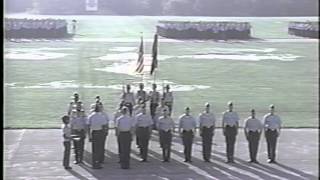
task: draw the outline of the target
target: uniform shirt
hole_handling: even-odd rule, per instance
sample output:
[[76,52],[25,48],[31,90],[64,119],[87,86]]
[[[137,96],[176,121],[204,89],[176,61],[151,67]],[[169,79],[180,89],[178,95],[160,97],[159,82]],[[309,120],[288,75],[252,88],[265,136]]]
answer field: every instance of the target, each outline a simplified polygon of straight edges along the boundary
[[62,124],[62,132],[64,136],[63,137],[63,141],[65,142],[69,142],[71,139],[71,128],[70,124]]
[[153,123],[151,116],[147,114],[140,113],[134,118],[136,118],[135,123],[136,121],[136,126],[139,127],[148,127],[154,124]]
[[223,113],[223,117],[222,121],[225,127],[227,125],[231,126],[235,126],[239,120],[239,117],[237,113],[233,111],[231,112],[227,111]]
[[275,115],[271,115],[271,113],[269,113],[265,115],[263,119],[264,119],[264,127],[267,129],[275,130],[276,129],[280,129],[282,121],[281,123],[281,121],[279,116]]
[[137,105],[133,107],[133,116],[135,116],[141,113],[142,111],[142,109],[140,105]]
[[147,95],[146,91],[142,90],[138,90],[136,96],[136,98],[137,100],[142,99],[143,101],[147,101]]
[[134,118],[133,118],[128,115],[121,115],[121,116],[117,118],[116,122],[116,126],[119,132],[126,131],[130,131],[134,126],[135,128],[135,122]]
[[196,128],[196,121],[194,117],[190,115],[188,116],[185,114],[184,114],[180,116],[179,119],[179,128],[182,128],[184,130],[191,130],[195,128]]
[[256,131],[261,132],[262,130],[262,123],[260,122],[261,121],[255,118],[249,117],[245,120],[245,124],[244,128],[246,132],[251,131]]
[[135,103],[134,94],[131,92],[127,93],[129,92],[125,92],[124,94],[123,92],[122,99],[124,102],[125,103],[131,103],[133,106]]
[[164,102],[164,103],[169,102],[169,103],[173,103],[173,93],[171,92],[166,92],[163,94]]
[[167,117],[161,116],[157,122],[157,128],[160,130],[168,131],[174,128],[174,123],[172,118],[168,116]]
[[200,113],[199,118],[200,127],[208,127],[208,128],[212,126],[215,126],[216,119],[213,113],[209,112],[210,113],[204,112],[202,113]]
[[71,123],[70,121],[71,127],[72,129],[79,130],[85,129],[85,128],[87,121],[87,117],[85,116],[73,116],[75,117],[71,117]]
[[158,120],[160,116],[163,116],[163,111],[165,108],[165,106],[159,106],[156,108],[155,115],[155,120]]
[[[90,105],[90,106],[92,113],[95,109],[95,107],[97,103],[94,103]],[[98,102],[99,106],[103,109],[102,110],[104,109],[102,102]]]
[[160,97],[160,93],[156,91],[150,91],[149,95],[150,97],[151,103],[159,103]]
[[100,130],[104,128],[101,126],[108,125],[108,121],[109,121],[108,117],[105,113],[99,112],[93,112],[93,113],[89,115],[87,123],[90,127],[91,130]]

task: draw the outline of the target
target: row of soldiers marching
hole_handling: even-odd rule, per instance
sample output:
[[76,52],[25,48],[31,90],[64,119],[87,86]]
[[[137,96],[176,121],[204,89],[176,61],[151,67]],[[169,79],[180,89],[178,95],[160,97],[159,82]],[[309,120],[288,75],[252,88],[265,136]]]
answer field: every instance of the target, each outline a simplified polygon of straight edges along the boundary
[[[130,165],[130,155],[132,138],[135,133],[137,146],[140,150],[141,162],[147,162],[149,141],[152,133],[152,129],[157,128],[159,135],[159,142],[162,149],[163,162],[170,162],[170,157],[172,137],[175,130],[175,123],[171,117],[172,105],[170,110],[169,106],[162,104],[163,107],[160,116],[153,118],[151,112],[156,106],[152,100],[153,95],[160,96],[153,84],[153,90],[149,94],[143,93],[143,85],[140,85],[140,89],[136,96],[138,100],[139,108],[133,108],[134,102],[126,99],[128,95],[132,101],[133,94],[130,90],[130,86],[127,86],[127,91],[123,92],[122,99],[118,110],[114,115],[115,130],[118,143],[118,150],[121,168],[128,169]],[[109,117],[105,111],[99,96],[96,97],[96,102],[91,105],[91,114],[86,118],[82,103],[79,99],[79,95],[75,92],[73,101],[69,104],[68,115],[63,117],[63,128],[65,150],[64,157],[64,167],[70,170],[69,161],[71,141],[73,141],[75,152],[75,164],[82,163],[85,138],[87,133],[89,138],[89,142],[92,142],[92,162],[93,168],[98,169],[102,168],[104,161],[105,142],[109,129]],[[197,124],[199,123],[199,132],[202,138],[203,158],[205,162],[210,162],[212,146],[212,139],[214,135],[216,124],[216,119],[214,114],[210,109],[210,104],[206,103],[203,112],[199,114],[198,121],[191,114],[189,106],[185,108],[185,112],[179,117],[179,122],[178,131],[182,139],[184,147],[185,162],[191,162],[193,139],[196,133]],[[244,131],[249,144],[250,158],[250,162],[259,163],[256,159],[259,142],[261,134],[264,128],[268,147],[268,163],[275,163],[277,137],[280,135],[281,122],[280,117],[274,114],[274,105],[270,105],[270,112],[263,117],[264,121],[264,125],[256,118],[254,109],[251,110],[251,116],[245,120]],[[222,122],[223,132],[226,142],[226,149],[227,163],[234,163],[234,146],[238,132],[239,122],[239,117],[237,112],[233,111],[233,102],[228,102],[228,110],[223,113]],[[150,115],[146,109],[146,101],[150,99]],[[170,87],[166,85],[168,93]],[[144,94],[146,98],[143,98]]]
[[[12,39],[26,38],[24,39],[43,38],[47,39],[50,38],[61,38],[65,37],[68,33],[68,24],[66,20],[62,19],[29,19],[25,18],[23,19],[9,18],[5,18],[5,37],[8,39]],[[75,34],[76,26],[76,20],[72,20],[72,33]]]

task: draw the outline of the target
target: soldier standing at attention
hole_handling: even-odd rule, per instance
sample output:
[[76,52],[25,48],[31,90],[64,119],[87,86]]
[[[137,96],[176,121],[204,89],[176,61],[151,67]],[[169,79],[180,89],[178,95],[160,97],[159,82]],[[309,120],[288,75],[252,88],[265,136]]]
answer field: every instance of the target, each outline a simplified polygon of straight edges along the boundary
[[239,117],[237,113],[233,111],[233,104],[232,102],[228,102],[229,109],[223,113],[222,124],[223,129],[223,133],[226,139],[226,149],[227,159],[227,163],[234,163],[234,147],[238,131],[239,123]]
[[205,162],[210,162],[211,153],[212,149],[212,139],[214,134],[216,118],[212,112],[210,112],[210,105],[211,104],[207,103],[205,105],[205,111],[201,113],[200,113],[199,117],[200,135],[202,138],[202,146],[203,158]]
[[127,107],[124,107],[122,110],[122,114],[116,121],[116,128],[115,128],[119,146],[120,158],[121,169],[129,169],[130,165],[130,157],[131,147],[132,135],[134,132],[135,123],[132,117],[128,115],[127,111],[128,111]]
[[248,117],[245,121],[245,123],[244,130],[246,138],[248,141],[250,156],[250,163],[258,163],[258,161],[256,159],[257,154],[258,150],[259,142],[262,130],[262,123],[256,118],[255,117],[255,111],[253,108],[251,111],[251,117]]
[[137,91],[136,98],[138,101],[137,103],[139,104],[142,103],[146,103],[148,101],[148,97],[146,91],[144,91],[144,85],[145,84],[141,83],[139,85],[139,90]]
[[[144,107],[145,109],[145,105],[144,103],[140,103],[143,101],[139,101],[139,104],[135,105],[133,112],[133,116],[135,117],[139,114],[142,113],[143,109]],[[137,135],[136,137],[136,142],[137,148],[140,148],[140,143],[139,141],[140,139]],[[140,155],[141,153],[141,148],[140,150]]]
[[[101,160],[100,158],[100,163],[104,163],[105,157],[104,155],[105,151],[106,138],[107,138],[109,130],[109,117],[107,113],[107,112],[104,111],[103,105],[99,98],[96,102],[97,103],[96,106],[99,106],[101,112],[105,117],[108,123],[107,122],[106,126],[104,126],[103,132],[104,136],[103,134],[103,141],[102,139],[103,145],[102,144],[103,149],[103,154]],[[99,97],[98,95],[97,97]]]
[[104,155],[104,150],[103,143],[105,132],[105,127],[106,129],[108,123],[108,119],[106,117],[101,111],[100,106],[96,105],[95,108],[94,112],[88,117],[88,121],[87,123],[88,127],[89,141],[92,142],[92,160],[93,168],[96,169],[100,169],[102,168],[101,163],[102,160]]
[[123,100],[124,104],[124,106],[128,107],[130,114],[131,117],[132,115],[133,107],[135,104],[135,100],[134,95],[131,91],[130,93],[131,86],[128,84],[126,87],[126,92],[123,92],[122,98],[121,99]]
[[144,105],[142,108],[142,112],[137,115],[136,116],[136,134],[138,142],[139,142],[140,152],[142,158],[141,162],[147,162],[148,147],[150,138],[151,135],[153,122],[151,116],[148,114],[146,114],[146,109]]
[[64,150],[63,165],[66,170],[72,169],[69,165],[70,158],[71,142],[71,127],[69,123],[69,116],[63,116],[62,119],[63,123],[62,126],[63,138]]
[[163,94],[163,99],[165,107],[166,106],[168,106],[169,110],[169,114],[171,117],[172,112],[173,102],[174,101],[173,94],[174,93],[170,92],[170,86],[168,85],[166,85],[166,90]]
[[154,90],[150,91],[149,95],[150,99],[150,112],[152,119],[153,117],[153,119],[155,123],[155,119],[154,119],[156,114],[154,113],[156,113],[156,109],[159,104],[160,98],[160,93],[156,90],[157,86],[158,85],[154,84],[153,83],[152,88]]
[[103,103],[102,104],[101,99],[99,95],[98,94],[95,98],[95,103],[91,104],[91,107],[90,105],[92,112],[93,112],[95,108],[95,105],[99,105],[100,106],[102,111],[104,110]]
[[163,116],[161,116],[157,122],[157,128],[159,132],[159,136],[160,138],[159,142],[162,149],[163,162],[169,162],[170,158],[171,147],[172,137],[172,132],[174,132],[174,124],[173,120],[168,114],[167,109],[163,109]]
[[[114,128],[116,128],[117,120],[122,114],[123,103],[122,101],[119,105],[119,107],[114,114],[114,120],[113,118]],[[118,149],[119,159],[120,157],[120,149],[118,148]],[[119,146],[119,141],[117,141],[118,145],[119,148],[120,144]],[[117,132],[115,135],[117,136]]]
[[[163,115],[163,111],[164,109],[168,109],[168,107],[164,105],[163,99],[162,99],[160,104],[162,104],[156,108],[155,115],[153,121],[154,121],[154,125],[156,125],[159,118],[160,117]],[[169,113],[168,110],[167,113]],[[171,115],[169,114],[168,114],[169,116]]]
[[74,147],[75,159],[74,164],[77,164],[82,163],[83,157],[84,148],[86,133],[86,129],[87,117],[86,117],[83,109],[80,108],[82,107],[77,107],[77,109],[72,111],[73,116],[71,116],[71,127],[72,131],[71,132],[74,137],[73,140]]
[[192,150],[192,146],[194,135],[195,132],[196,134],[196,121],[194,117],[190,115],[190,108],[188,107],[185,108],[185,113],[179,117],[179,132],[181,135],[184,147],[185,161],[183,162],[192,162],[191,160]]
[[69,103],[68,112],[67,112],[70,117],[70,115],[73,109],[76,109],[79,105],[82,109],[83,107],[83,103],[79,100],[80,98],[78,93],[76,92],[75,92],[72,98],[74,98],[72,99],[74,100]]
[[263,119],[264,121],[264,125],[265,135],[267,143],[268,155],[268,163],[276,163],[275,159],[276,157],[276,152],[277,138],[278,138],[280,134],[281,124],[282,123],[279,116],[274,114],[275,105],[270,105],[270,113],[266,114]]

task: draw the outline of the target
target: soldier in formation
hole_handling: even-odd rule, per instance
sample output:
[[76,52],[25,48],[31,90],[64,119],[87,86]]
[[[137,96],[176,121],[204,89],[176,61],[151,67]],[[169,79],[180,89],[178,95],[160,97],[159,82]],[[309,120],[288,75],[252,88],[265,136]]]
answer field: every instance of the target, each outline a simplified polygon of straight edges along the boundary
[[214,134],[215,126],[216,119],[214,114],[211,112],[210,111],[210,105],[211,104],[207,103],[205,105],[205,111],[199,114],[199,125],[200,135],[202,138],[202,146],[203,158],[205,162],[210,162],[211,153],[212,149],[212,139]]
[[[64,168],[70,169],[68,159],[72,139],[75,149],[75,164],[82,163],[86,133],[88,134],[89,142],[92,142],[92,167],[99,170],[104,162],[105,141],[109,131],[109,118],[103,107],[100,96],[96,96],[96,101],[91,106],[93,110],[87,118],[78,93],[73,93],[73,102],[70,102],[67,113],[70,114],[63,118],[64,123],[63,128],[65,149],[64,160]],[[141,96],[137,96],[140,100],[134,114],[130,116],[130,111],[128,107],[128,102],[134,99],[133,93],[130,92],[130,86],[127,86],[127,91],[124,95],[118,109],[115,113],[113,118],[118,144],[118,149],[121,168],[126,169],[130,168],[130,159],[131,143],[133,135],[136,134],[138,144],[140,149],[141,161],[147,163],[148,155],[148,148],[154,122],[152,118],[151,113],[147,113],[145,102]],[[250,162],[258,163],[257,158],[258,147],[263,127],[268,147],[268,163],[275,163],[277,140],[279,136],[281,127],[281,121],[278,115],[274,113],[275,106],[270,104],[270,112],[263,117],[264,125],[256,118],[254,109],[251,110],[251,116],[246,119],[244,125],[245,136],[248,141],[250,156]],[[170,116],[170,112],[169,107],[165,105],[165,98],[162,98],[162,102],[158,109],[160,111],[157,115],[156,127],[159,133],[159,140],[162,151],[163,162],[169,162],[170,158],[172,138],[172,134],[176,128],[173,120]],[[210,104],[206,102],[204,111],[199,114],[199,133],[202,139],[202,153],[204,162],[210,162],[212,150],[212,139],[214,135],[216,123],[216,119],[214,114],[210,108]],[[239,116],[233,109],[233,101],[228,102],[228,110],[223,113],[222,120],[223,135],[225,135],[227,164],[234,162],[234,147],[239,125]],[[196,120],[190,113],[190,108],[186,106],[184,114],[179,117],[179,131],[184,148],[185,162],[192,162],[192,146],[197,124]],[[154,85],[153,90],[150,94],[150,99],[159,97]],[[124,97],[128,95],[130,98]]]

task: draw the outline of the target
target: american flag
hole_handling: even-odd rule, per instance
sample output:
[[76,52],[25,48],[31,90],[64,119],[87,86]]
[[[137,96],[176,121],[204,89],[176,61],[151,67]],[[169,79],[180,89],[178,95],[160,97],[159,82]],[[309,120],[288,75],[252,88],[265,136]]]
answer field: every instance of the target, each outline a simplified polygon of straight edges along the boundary
[[137,62],[137,66],[136,71],[138,73],[142,73],[144,68],[144,57],[143,42],[143,37],[141,37],[141,41],[139,50],[139,54]]
[[150,74],[152,75],[154,71],[158,66],[158,62],[157,58],[158,52],[158,36],[156,33],[154,36],[154,40],[152,50],[152,61]]

